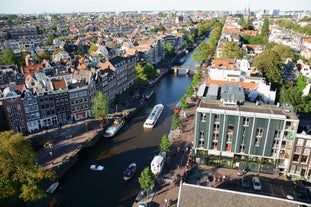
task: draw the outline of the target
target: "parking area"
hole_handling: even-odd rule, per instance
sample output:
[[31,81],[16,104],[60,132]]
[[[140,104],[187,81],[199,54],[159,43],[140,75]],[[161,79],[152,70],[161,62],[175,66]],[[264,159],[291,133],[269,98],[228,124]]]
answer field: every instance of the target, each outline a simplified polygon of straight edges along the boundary
[[[285,180],[282,176],[275,178],[273,175],[260,173],[248,172],[243,175],[239,175],[239,171],[232,169],[219,168],[210,166],[200,166],[195,167],[188,176],[186,181],[187,183],[224,189],[250,193],[259,194],[267,196],[271,196],[286,199],[291,199],[302,202],[307,203],[311,203],[310,190],[306,187],[304,188],[308,190],[308,195],[303,196],[297,191],[297,187],[294,189],[294,182]],[[254,190],[253,186],[252,177],[259,177],[261,185],[261,190]],[[242,184],[242,178],[248,180],[249,185]]]

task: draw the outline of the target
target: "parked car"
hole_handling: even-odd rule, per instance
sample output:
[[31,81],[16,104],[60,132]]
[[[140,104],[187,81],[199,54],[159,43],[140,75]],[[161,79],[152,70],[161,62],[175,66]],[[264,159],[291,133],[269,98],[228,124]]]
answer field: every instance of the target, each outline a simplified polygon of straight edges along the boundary
[[242,183],[242,187],[246,189],[250,187],[250,182],[248,177],[243,177],[241,181]]
[[91,165],[90,168],[90,170],[99,171],[100,171],[104,170],[104,167],[100,165]]
[[256,176],[252,178],[253,189],[257,191],[260,191],[261,189],[261,183],[259,177]]

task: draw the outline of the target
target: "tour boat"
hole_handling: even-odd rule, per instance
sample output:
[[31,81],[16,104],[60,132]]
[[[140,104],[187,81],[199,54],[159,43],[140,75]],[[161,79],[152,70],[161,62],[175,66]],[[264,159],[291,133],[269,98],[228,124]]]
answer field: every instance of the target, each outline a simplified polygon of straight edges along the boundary
[[162,104],[158,104],[156,105],[155,105],[151,112],[146,120],[143,125],[144,128],[153,128],[158,120],[164,108],[164,105]]
[[174,111],[176,113],[180,113],[181,109],[181,106],[179,101],[175,106]]
[[134,162],[130,164],[123,173],[123,177],[124,181],[128,181],[129,180],[134,176],[136,169],[136,162],[135,164]]
[[120,117],[116,117],[114,120],[112,125],[107,128],[104,134],[104,137],[109,138],[113,137],[124,125],[125,124],[125,120],[124,119]]

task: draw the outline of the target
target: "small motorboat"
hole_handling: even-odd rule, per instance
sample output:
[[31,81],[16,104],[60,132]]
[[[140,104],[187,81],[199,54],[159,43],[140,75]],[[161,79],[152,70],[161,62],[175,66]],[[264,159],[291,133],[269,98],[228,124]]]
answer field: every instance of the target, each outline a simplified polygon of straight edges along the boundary
[[90,166],[90,170],[97,171],[103,171],[104,170],[104,166],[98,165],[94,165],[96,164]]
[[131,163],[123,173],[123,177],[124,181],[128,181],[129,180],[134,176],[136,169],[136,163],[132,162],[134,163]]
[[180,113],[181,111],[181,106],[179,101],[175,106],[174,111],[174,113]]
[[57,181],[53,183],[52,183],[50,187],[45,191],[48,193],[53,194],[54,192],[57,188],[59,184],[59,182]]

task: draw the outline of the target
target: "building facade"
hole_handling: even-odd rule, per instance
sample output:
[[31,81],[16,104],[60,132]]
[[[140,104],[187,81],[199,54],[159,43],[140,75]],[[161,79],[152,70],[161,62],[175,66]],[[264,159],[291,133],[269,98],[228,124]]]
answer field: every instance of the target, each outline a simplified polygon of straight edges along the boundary
[[[210,165],[216,165],[229,168],[242,169],[248,168],[252,171],[271,173],[283,173],[288,172],[296,133],[297,131],[299,120],[293,111],[285,107],[247,102],[242,100],[243,91],[239,93],[235,91],[226,90],[222,87],[216,100],[208,99],[204,95],[196,111],[195,130],[195,136],[194,143],[197,162]],[[228,85],[227,88],[232,88]]]

